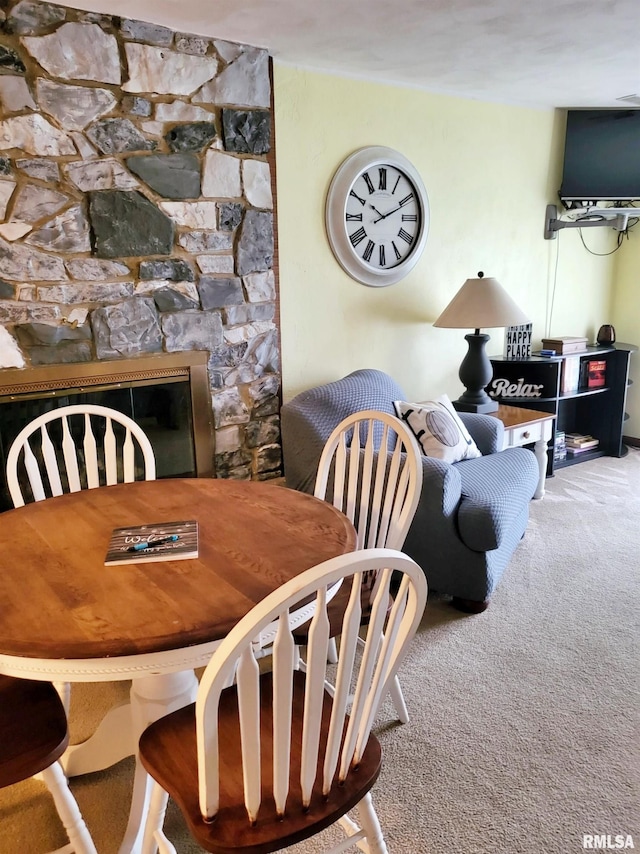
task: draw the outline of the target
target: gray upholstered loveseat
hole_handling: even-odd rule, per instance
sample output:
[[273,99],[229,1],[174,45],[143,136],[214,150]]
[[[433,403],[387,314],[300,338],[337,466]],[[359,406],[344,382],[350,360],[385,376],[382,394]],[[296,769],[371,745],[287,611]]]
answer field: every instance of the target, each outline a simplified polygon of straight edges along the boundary
[[[424,479],[420,503],[403,549],[424,569],[431,590],[451,595],[459,608],[474,612],[484,610],[527,526],[530,502],[538,483],[539,471],[534,454],[524,447],[499,451],[504,427],[499,420],[488,415],[459,413],[480,451],[481,457],[452,464],[423,455]],[[282,436],[286,483],[289,487],[313,494],[317,465],[324,444],[334,427],[349,414],[368,408],[395,414],[393,400],[407,400],[401,387],[388,375],[378,370],[366,369],[355,372],[340,380],[302,392],[282,407]]]

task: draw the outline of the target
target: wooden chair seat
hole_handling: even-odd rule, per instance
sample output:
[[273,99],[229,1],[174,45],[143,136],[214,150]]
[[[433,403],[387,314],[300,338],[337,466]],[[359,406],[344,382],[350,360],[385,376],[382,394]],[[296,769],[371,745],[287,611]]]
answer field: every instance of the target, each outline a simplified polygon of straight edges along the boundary
[[[299,784],[301,755],[305,673],[298,672],[294,674],[293,721],[291,736],[291,787],[288,800],[294,805],[282,819],[277,816],[273,794],[273,718],[272,673],[264,674],[260,680],[260,720],[262,801],[256,825],[250,826],[245,808],[239,729],[237,692],[235,685],[225,690],[221,698],[219,715],[220,775],[220,809],[214,821],[208,825],[202,818],[198,800],[198,773],[195,716],[195,703],[155,722],[144,732],[140,742],[140,757],[146,769],[178,805],[196,842],[207,851],[223,854],[240,850],[245,854],[266,854],[292,845],[318,833],[335,822],[349,810],[356,806],[375,783],[381,768],[381,747],[376,737],[371,734],[356,772],[349,774],[343,784],[332,787],[326,800],[321,794],[321,779],[316,780],[309,810],[301,808],[302,797]],[[325,692],[322,720],[320,751],[324,751],[332,706],[332,698]]]
[[69,738],[65,711],[56,691],[50,683],[0,676],[0,789],[25,780],[39,773],[59,759],[67,747]]
[[0,789],[40,775],[50,791],[61,819],[69,836],[70,844],[58,851],[80,854],[96,854],[96,850],[58,760],[66,749],[69,739],[66,715],[62,701],[51,683],[0,676]]

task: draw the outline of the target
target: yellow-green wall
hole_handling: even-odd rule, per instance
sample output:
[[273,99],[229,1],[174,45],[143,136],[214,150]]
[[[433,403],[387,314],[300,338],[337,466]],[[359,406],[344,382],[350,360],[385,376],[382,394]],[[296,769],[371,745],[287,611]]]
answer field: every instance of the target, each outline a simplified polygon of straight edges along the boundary
[[[613,291],[611,309],[611,322],[615,325],[617,341],[640,345],[640,223],[629,231],[629,240],[624,240],[622,248],[616,255],[616,264],[615,287]],[[630,417],[624,427],[624,435],[640,439],[640,352],[631,357],[630,374],[633,384],[629,389],[627,401],[627,411]]]
[[[585,250],[578,230],[565,230],[554,240],[543,240],[545,206],[558,199],[565,120],[562,111],[526,109],[447,97],[412,89],[376,84],[296,69],[276,62],[274,70],[283,386],[284,400],[311,386],[338,378],[353,370],[369,366],[388,371],[413,399],[445,392],[456,398],[462,389],[456,372],[466,349],[463,330],[436,329],[431,325],[465,280],[480,271],[496,277],[533,320],[534,347],[546,335],[587,335],[592,341],[601,323],[610,322],[615,270],[620,253],[598,257]],[[408,277],[386,288],[369,288],[347,277],[333,257],[324,230],[324,203],[335,168],[354,150],[369,145],[385,145],[404,153],[419,171],[429,194],[431,222],[426,251]],[[594,252],[607,253],[616,245],[612,228],[583,230],[585,241]],[[504,331],[491,329],[490,354],[502,354]],[[639,338],[630,330],[628,339]]]

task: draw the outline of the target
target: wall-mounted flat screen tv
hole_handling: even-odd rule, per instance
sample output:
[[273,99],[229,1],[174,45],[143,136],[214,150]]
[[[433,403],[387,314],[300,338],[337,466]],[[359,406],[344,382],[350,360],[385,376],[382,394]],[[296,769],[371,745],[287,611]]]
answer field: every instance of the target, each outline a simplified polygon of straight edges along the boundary
[[640,199],[640,109],[576,109],[567,111],[567,119],[562,183],[559,194],[562,201],[596,202],[602,200],[620,201]]

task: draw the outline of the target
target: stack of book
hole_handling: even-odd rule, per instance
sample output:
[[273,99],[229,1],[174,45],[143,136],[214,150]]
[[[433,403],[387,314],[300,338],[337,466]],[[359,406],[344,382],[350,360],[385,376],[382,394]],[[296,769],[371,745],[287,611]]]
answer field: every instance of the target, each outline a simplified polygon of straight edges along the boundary
[[566,433],[565,440],[567,455],[573,457],[585,452],[596,450],[599,446],[599,440],[588,434]]

